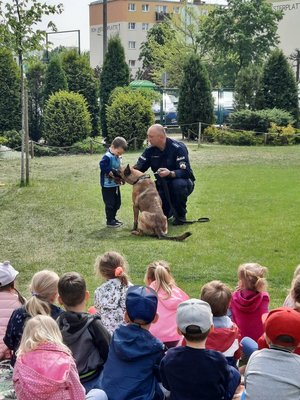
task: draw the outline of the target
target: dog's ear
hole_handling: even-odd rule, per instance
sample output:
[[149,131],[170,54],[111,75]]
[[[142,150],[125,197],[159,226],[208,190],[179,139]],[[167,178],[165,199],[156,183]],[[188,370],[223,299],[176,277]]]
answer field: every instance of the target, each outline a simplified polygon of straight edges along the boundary
[[124,171],[124,176],[127,177],[131,174],[131,169],[129,164],[128,164]]

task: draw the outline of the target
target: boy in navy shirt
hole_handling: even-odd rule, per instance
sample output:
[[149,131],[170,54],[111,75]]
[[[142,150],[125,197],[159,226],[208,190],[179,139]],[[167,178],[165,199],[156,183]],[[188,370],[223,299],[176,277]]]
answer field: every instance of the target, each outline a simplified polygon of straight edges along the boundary
[[105,205],[105,210],[107,222],[107,227],[114,228],[122,226],[124,224],[116,219],[116,215],[121,205],[121,197],[119,184],[115,180],[112,171],[114,169],[119,169],[121,165],[121,157],[127,148],[127,143],[125,139],[121,137],[116,137],[112,142],[110,147],[101,160],[99,164],[100,168],[100,183],[102,190],[102,195],[103,201]]
[[190,299],[178,305],[177,314],[177,322],[178,332],[184,335],[186,342],[186,347],[181,346],[169,349],[166,355],[163,359],[160,365],[160,372],[163,386],[167,389],[171,391],[170,400],[215,400],[232,399],[233,396],[240,382],[240,374],[236,369],[228,365],[226,358],[220,352],[205,349],[205,344],[208,334],[213,328],[213,320],[211,309],[208,303],[197,299]]

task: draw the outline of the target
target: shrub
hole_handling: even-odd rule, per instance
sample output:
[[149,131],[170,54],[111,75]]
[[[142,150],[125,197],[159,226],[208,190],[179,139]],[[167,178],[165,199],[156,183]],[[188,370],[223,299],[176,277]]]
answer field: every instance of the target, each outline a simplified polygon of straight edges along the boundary
[[7,144],[7,140],[4,136],[0,136],[0,145],[6,145]]
[[145,98],[139,91],[125,92],[120,91],[115,95],[110,105],[108,105],[106,110],[108,134],[106,140],[108,144],[117,136],[122,136],[129,142],[129,146],[133,147],[134,143],[132,139],[136,138],[136,144],[137,148],[141,148],[146,137],[147,130],[150,125],[154,123],[154,114],[151,109],[151,102]]
[[44,135],[48,145],[55,146],[70,146],[76,142],[84,139],[91,133],[91,128],[90,115],[87,108],[86,100],[78,93],[72,93],[61,91],[52,95],[51,95],[45,106],[44,115]]
[[286,126],[289,124],[293,125],[294,121],[292,116],[289,112],[279,109],[273,108],[275,109],[269,109],[256,111],[246,110],[237,111],[230,114],[229,119],[229,123],[231,128],[235,129],[246,130],[252,130],[258,132],[267,132],[271,125],[271,123],[281,126]]
[[286,127],[279,126],[273,123],[272,123],[270,128],[269,128],[267,137],[266,144],[277,145],[289,145],[294,144],[296,143],[296,139],[295,135],[296,131],[290,124]]
[[22,142],[22,135],[21,131],[14,130],[11,130],[3,132],[4,137],[6,138],[6,146],[10,147],[10,148],[18,150],[21,150]]
[[229,145],[250,146],[264,143],[263,142],[263,136],[256,136],[254,132],[248,131],[233,131],[229,129],[222,129],[214,126],[210,126],[204,130],[203,141],[216,142],[220,144]]

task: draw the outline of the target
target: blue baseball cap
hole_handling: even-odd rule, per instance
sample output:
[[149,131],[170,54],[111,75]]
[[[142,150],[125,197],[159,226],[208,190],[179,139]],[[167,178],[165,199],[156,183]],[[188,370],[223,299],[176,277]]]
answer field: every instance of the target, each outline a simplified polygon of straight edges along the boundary
[[158,299],[157,294],[152,288],[145,286],[140,286],[136,285],[128,288],[125,301],[127,313],[131,321],[140,320],[147,324],[151,323],[154,320],[157,310]]

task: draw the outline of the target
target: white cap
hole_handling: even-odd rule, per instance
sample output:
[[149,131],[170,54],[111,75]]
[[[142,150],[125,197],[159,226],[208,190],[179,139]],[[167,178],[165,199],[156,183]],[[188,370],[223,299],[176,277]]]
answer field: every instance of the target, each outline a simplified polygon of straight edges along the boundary
[[208,331],[213,323],[213,318],[210,305],[206,302],[198,299],[189,299],[179,304],[177,311],[177,325],[182,333],[186,333],[187,328],[192,325],[198,327],[201,333],[203,333]]
[[14,281],[19,272],[15,270],[12,266],[9,261],[5,261],[2,263],[0,263],[0,287],[6,286],[7,285]]

